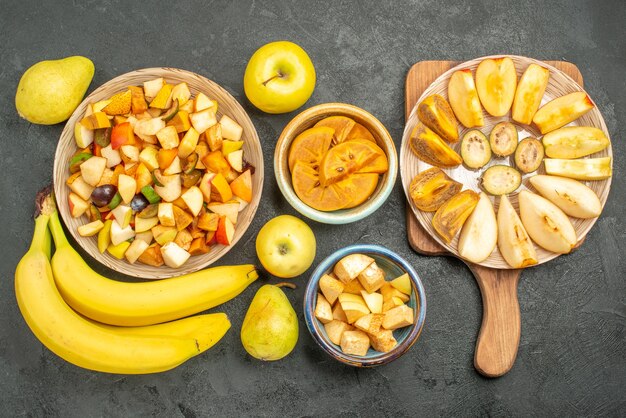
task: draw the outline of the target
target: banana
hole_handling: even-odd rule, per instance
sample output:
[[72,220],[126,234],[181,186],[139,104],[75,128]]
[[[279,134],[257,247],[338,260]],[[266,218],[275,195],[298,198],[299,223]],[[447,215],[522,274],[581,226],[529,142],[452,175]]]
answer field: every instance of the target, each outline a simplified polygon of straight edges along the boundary
[[111,280],[93,271],[75,250],[71,246],[64,235],[57,211],[51,215],[49,224],[57,250],[52,258],[52,267],[57,286],[65,301],[74,309],[88,318],[106,324],[124,326],[139,326],[156,324],[181,318],[200,312],[224,303],[238,295],[259,277],[253,265],[227,266],[215,267],[179,277],[150,282],[132,283]]
[[[168,370],[203,352],[210,346],[209,340],[201,341],[188,336],[161,336],[153,333],[166,334],[176,328],[175,324],[165,324],[151,330],[146,327],[134,334],[131,329],[120,332],[113,327],[101,326],[83,318],[72,310],[64,301],[55,285],[53,274],[47,254],[46,231],[50,217],[48,211],[50,207],[54,208],[54,203],[43,203],[44,211],[36,217],[33,238],[30,248],[17,265],[15,276],[15,291],[19,308],[26,322],[35,335],[47,348],[67,361],[87,369],[111,373],[135,374],[152,373]],[[181,328],[186,335],[194,335],[193,330]],[[222,329],[217,327],[217,340]],[[47,200],[52,201],[52,197],[48,195]]]

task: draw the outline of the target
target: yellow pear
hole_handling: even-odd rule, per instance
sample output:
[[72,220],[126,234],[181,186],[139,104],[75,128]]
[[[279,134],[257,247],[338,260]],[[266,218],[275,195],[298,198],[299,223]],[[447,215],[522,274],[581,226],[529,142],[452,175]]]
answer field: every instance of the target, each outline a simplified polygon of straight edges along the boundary
[[63,59],[43,61],[35,64],[24,73],[18,85],[15,100],[16,109],[21,117],[33,123],[48,125],[56,124],[67,120],[80,103],[92,80],[94,73],[94,65],[90,59],[80,56],[74,56]]

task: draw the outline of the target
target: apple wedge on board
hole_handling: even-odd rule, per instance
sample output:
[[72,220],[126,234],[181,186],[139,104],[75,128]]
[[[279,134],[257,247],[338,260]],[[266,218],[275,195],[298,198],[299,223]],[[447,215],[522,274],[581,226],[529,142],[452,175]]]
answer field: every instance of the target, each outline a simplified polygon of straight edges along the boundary
[[506,115],[509,111],[514,100],[517,84],[517,76],[514,63],[511,58],[507,57],[502,58],[488,59],[483,60],[478,66],[476,70],[476,89],[482,105],[485,110],[493,116],[500,117]]

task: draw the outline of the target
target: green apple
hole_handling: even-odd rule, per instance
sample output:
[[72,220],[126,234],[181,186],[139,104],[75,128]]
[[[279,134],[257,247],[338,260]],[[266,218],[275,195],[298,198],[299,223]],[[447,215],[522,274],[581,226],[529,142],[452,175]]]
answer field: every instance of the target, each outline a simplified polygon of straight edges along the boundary
[[283,278],[293,278],[303,273],[311,266],[316,254],[316,241],[314,233],[308,225],[297,217],[286,215],[281,215],[270,220],[262,227],[257,236],[256,243],[257,256],[264,267],[272,275]]
[[244,76],[244,87],[245,93],[251,103],[264,112],[276,114],[290,112],[302,106],[309,98],[313,92],[316,81],[315,69],[309,56],[300,46],[288,41],[279,41],[267,44],[258,49],[251,57],[246,68]]

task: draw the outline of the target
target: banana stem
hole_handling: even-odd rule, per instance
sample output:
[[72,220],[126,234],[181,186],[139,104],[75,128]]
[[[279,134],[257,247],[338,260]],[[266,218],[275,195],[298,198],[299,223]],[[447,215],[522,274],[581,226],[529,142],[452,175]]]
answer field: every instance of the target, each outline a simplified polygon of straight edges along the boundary
[[56,210],[50,217],[49,228],[52,234],[54,241],[55,246],[57,250],[66,246],[69,246],[69,243],[66,237],[60,222],[59,216]]
[[[35,220],[35,227],[29,251],[42,251],[46,252],[46,246],[47,228],[49,221],[50,216],[46,215],[38,215]],[[45,255],[49,257],[49,251]]]

